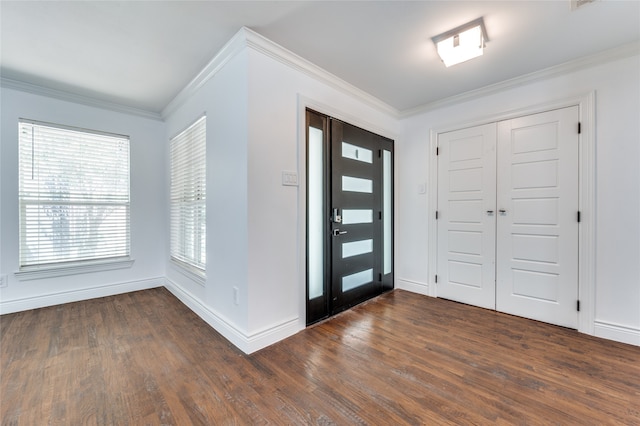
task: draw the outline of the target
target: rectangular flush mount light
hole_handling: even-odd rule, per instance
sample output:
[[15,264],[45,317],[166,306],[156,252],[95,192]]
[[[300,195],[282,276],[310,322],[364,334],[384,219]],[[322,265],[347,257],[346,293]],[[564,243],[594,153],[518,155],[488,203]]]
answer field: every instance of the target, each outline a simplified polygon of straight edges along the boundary
[[488,39],[482,17],[432,38],[433,41],[437,48],[438,53],[446,67],[454,65],[482,55],[485,44]]

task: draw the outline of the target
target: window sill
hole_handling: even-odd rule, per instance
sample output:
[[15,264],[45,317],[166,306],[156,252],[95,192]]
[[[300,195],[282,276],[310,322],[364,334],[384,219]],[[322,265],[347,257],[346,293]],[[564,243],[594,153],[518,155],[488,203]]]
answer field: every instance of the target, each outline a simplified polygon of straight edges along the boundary
[[205,273],[185,263],[175,259],[171,257],[171,263],[174,267],[175,270],[196,283],[204,287],[206,282],[206,277]]
[[128,259],[109,260],[97,262],[85,263],[77,263],[72,265],[58,266],[52,266],[32,267],[13,273],[19,281],[27,281],[65,276],[112,270],[130,268],[133,264],[135,260]]

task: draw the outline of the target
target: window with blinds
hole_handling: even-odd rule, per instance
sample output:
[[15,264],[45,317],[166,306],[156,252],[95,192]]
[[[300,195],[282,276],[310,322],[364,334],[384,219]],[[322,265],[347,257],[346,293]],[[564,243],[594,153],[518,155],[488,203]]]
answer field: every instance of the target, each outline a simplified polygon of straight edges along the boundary
[[19,120],[19,164],[20,268],[25,269],[118,259],[128,258],[130,251],[129,143],[129,137],[26,120]]
[[171,231],[170,251],[172,259],[179,262],[189,270],[204,278],[206,267],[206,116],[203,116],[185,130],[170,140],[171,174],[171,209],[170,213]]

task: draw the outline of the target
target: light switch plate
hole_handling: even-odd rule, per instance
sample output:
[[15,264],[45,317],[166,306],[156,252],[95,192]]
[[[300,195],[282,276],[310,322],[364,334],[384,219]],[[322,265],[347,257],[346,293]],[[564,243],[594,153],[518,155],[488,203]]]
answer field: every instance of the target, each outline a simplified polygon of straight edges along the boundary
[[298,186],[298,176],[297,172],[293,171],[282,171],[282,185],[285,186]]

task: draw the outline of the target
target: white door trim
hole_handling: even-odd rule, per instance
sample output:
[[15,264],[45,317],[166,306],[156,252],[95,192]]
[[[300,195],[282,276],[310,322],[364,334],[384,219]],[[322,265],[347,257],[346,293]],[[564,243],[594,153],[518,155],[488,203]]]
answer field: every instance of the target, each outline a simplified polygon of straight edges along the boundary
[[437,298],[437,285],[434,280],[437,269],[437,224],[435,213],[437,205],[438,175],[436,149],[439,134],[451,131],[505,120],[571,106],[577,106],[581,130],[579,137],[579,207],[581,214],[581,221],[579,229],[579,279],[578,290],[581,310],[578,314],[578,332],[593,335],[595,330],[595,272],[596,268],[595,245],[595,223],[596,205],[595,180],[595,90],[586,94],[551,101],[491,115],[478,120],[454,123],[431,128],[428,155],[429,176],[428,225],[429,238],[428,245],[428,259],[429,295]]

